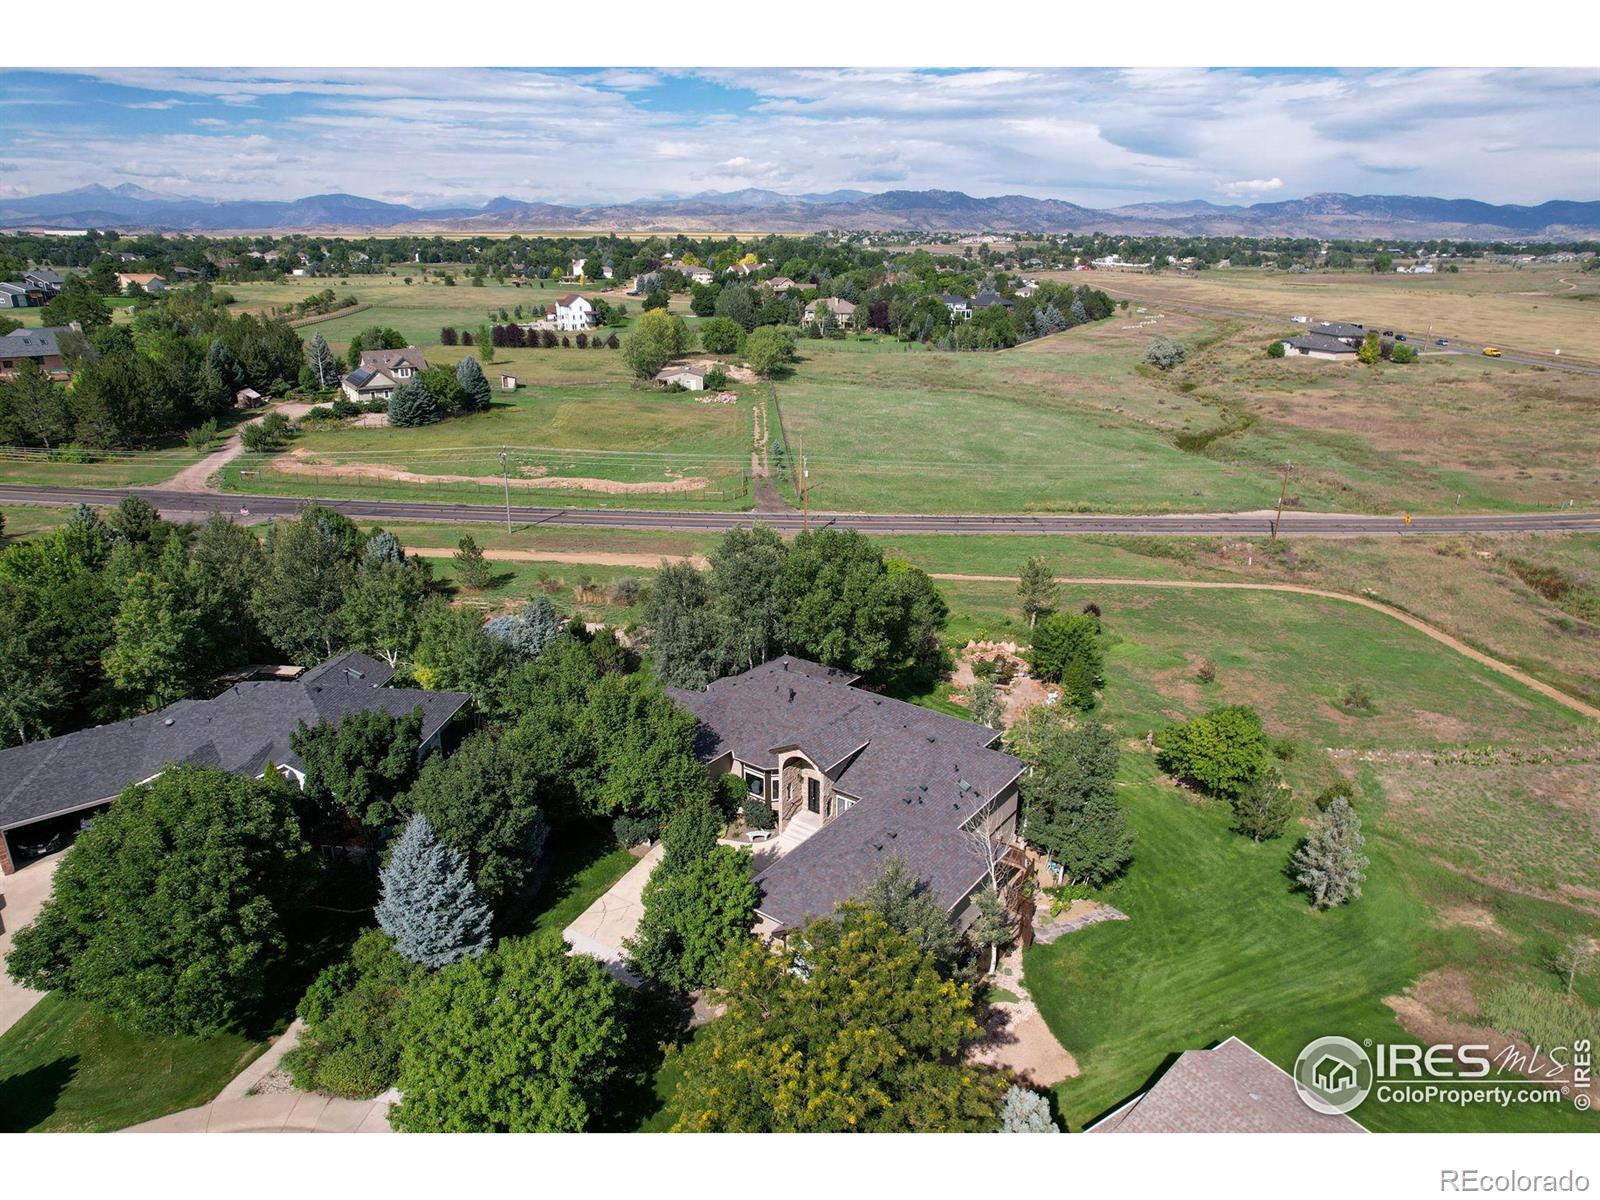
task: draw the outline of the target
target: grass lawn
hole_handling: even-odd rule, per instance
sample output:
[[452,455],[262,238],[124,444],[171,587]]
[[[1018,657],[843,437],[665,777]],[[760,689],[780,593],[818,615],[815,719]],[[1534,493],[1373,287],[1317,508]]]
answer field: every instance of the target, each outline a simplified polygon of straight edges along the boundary
[[559,937],[569,924],[627,873],[639,861],[627,849],[617,845],[606,825],[559,827],[551,833],[549,853],[552,861],[549,873],[537,892],[521,932]]
[[[1134,864],[1107,898],[1132,919],[1104,923],[1029,950],[1025,965],[1029,986],[1047,1022],[1078,1059],[1084,1074],[1057,1087],[1061,1109],[1072,1129],[1080,1129],[1142,1088],[1176,1054],[1237,1034],[1286,1069],[1305,1043],[1320,1034],[1413,1042],[1383,999],[1401,995],[1422,972],[1450,963],[1473,967],[1484,948],[1477,929],[1438,924],[1435,914],[1446,899],[1481,890],[1419,857],[1368,808],[1368,851],[1373,861],[1362,898],[1346,907],[1319,915],[1294,891],[1284,873],[1292,839],[1256,844],[1229,831],[1224,813],[1197,805],[1158,781],[1148,757],[1128,756],[1121,795],[1138,839]],[[1370,1100],[1355,1115],[1374,1130],[1595,1130],[1595,1120],[1570,1109],[1382,1105]],[[1529,931],[1579,927],[1570,911],[1505,892],[1493,896],[1500,923]],[[1526,944],[1515,961],[1498,956],[1494,966],[1540,971]]]
[[221,1088],[265,1048],[265,1044],[233,1033],[204,1038],[156,1036],[126,1031],[85,1004],[53,994],[48,995],[0,1038],[0,1132],[114,1130],[210,1101]]
[[205,454],[183,448],[150,451],[109,453],[93,462],[79,463],[52,460],[43,451],[23,450],[0,453],[0,482],[44,487],[65,486],[118,487],[152,486],[165,481],[182,469],[198,461]]

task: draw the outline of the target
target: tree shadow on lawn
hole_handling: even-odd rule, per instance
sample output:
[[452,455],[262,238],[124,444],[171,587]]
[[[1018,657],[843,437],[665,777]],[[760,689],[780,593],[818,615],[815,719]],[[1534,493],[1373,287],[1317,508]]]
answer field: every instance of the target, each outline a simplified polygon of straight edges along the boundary
[[[1179,1059],[1181,1052],[1172,1052],[1167,1054],[1143,1082],[1126,1096],[1118,1100],[1105,1110],[1096,1114],[1085,1122],[1082,1129],[1087,1130],[1124,1106],[1131,1100],[1149,1091]],[[1059,1091],[1053,1088],[1050,1093],[1050,1104],[1052,1116],[1062,1128],[1072,1131],[1061,1109]]]
[[604,1132],[635,1132],[656,1116],[671,1099],[657,1094],[657,1082],[669,1046],[681,1046],[689,1036],[692,1008],[683,996],[650,988],[626,989],[628,1003],[625,1012],[627,1039],[622,1058],[622,1066],[609,1087],[601,1109],[592,1116],[591,1129]]
[[52,1115],[62,1094],[77,1073],[78,1057],[64,1056],[0,1080],[0,1133],[20,1133],[33,1129]]
[[550,831],[542,877],[535,886],[525,889],[521,901],[499,913],[499,936],[522,936],[541,931],[560,933],[562,928],[551,928],[550,914],[579,893],[587,872],[620,848],[608,823],[602,821],[558,823]]

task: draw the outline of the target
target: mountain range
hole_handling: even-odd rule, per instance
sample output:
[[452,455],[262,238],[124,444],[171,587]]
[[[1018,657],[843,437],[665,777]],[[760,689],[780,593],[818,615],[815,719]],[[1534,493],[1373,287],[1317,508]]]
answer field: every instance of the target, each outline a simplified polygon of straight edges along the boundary
[[1017,231],[1190,236],[1546,240],[1600,238],[1600,201],[1551,201],[1534,206],[1497,205],[1469,199],[1320,193],[1292,200],[1225,206],[1201,200],[1152,202],[1097,210],[1063,200],[1014,195],[979,197],[946,190],[867,192],[850,189],[792,195],[757,188],[618,203],[553,204],[501,196],[480,205],[421,207],[335,193],[284,200],[223,201],[155,193],[128,183],[113,187],[97,185],[33,197],[0,198],[0,227],[88,227],[201,233],[300,231],[342,232],[675,231],[748,230],[767,232],[806,232],[829,229],[971,233]]

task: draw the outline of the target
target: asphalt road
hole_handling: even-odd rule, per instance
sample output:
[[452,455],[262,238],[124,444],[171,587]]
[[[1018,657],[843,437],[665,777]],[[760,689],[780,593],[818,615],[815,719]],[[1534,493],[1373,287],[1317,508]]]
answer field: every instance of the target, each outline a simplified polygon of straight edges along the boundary
[[[986,534],[1109,534],[1259,536],[1270,532],[1272,512],[1140,515],[1096,514],[1025,514],[1003,515],[812,513],[809,526],[851,528],[878,534],[929,533]],[[1407,524],[1402,517],[1284,511],[1280,533],[1299,536],[1408,535],[1479,533],[1600,532],[1600,513],[1557,512],[1417,515]],[[158,487],[113,489],[0,485],[0,503],[110,506],[129,493],[141,495],[169,517],[188,518],[218,512],[249,521],[293,514],[313,501],[303,498],[161,491]],[[712,533],[760,521],[782,531],[799,531],[806,522],[800,513],[730,513],[558,507],[511,506],[513,525],[634,529]],[[359,499],[327,499],[314,502],[357,519],[381,522],[410,521],[499,524],[507,519],[504,506]]]
[[[1293,324],[1288,316],[1226,307],[1156,298],[1091,281],[1092,285],[1116,298],[1139,302],[1149,307],[1164,307],[1179,310]],[[1402,328],[1394,331],[1404,334],[1408,342],[1420,352],[1439,354],[1481,355],[1485,345],[1456,339],[1436,330],[1430,335]],[[1508,349],[1498,343],[1487,343],[1496,345],[1502,352],[1494,361],[1537,366],[1580,374],[1600,376],[1600,367],[1581,364],[1553,355],[1536,355]],[[1449,342],[1449,347],[1439,347],[1435,343],[1443,335]],[[1315,326],[1302,326],[1301,331],[1314,331]],[[1367,326],[1381,331],[1382,326]]]

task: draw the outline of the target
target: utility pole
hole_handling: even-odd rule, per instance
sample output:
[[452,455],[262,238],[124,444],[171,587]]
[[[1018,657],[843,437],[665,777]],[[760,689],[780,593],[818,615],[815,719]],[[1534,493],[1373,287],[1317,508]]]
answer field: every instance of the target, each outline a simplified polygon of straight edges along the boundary
[[511,514],[509,494],[509,477],[508,454],[503,448],[499,455],[503,475],[505,503],[506,532],[511,533]]
[[1276,514],[1272,524],[1271,533],[1271,539],[1275,540],[1278,535],[1285,498],[1288,479],[1292,469],[1292,463],[1285,462],[1281,475],[1280,492],[1277,504]]
[[803,449],[803,438],[800,438],[798,446],[799,467],[800,475],[800,486],[803,508],[803,530],[809,532],[809,474]]

